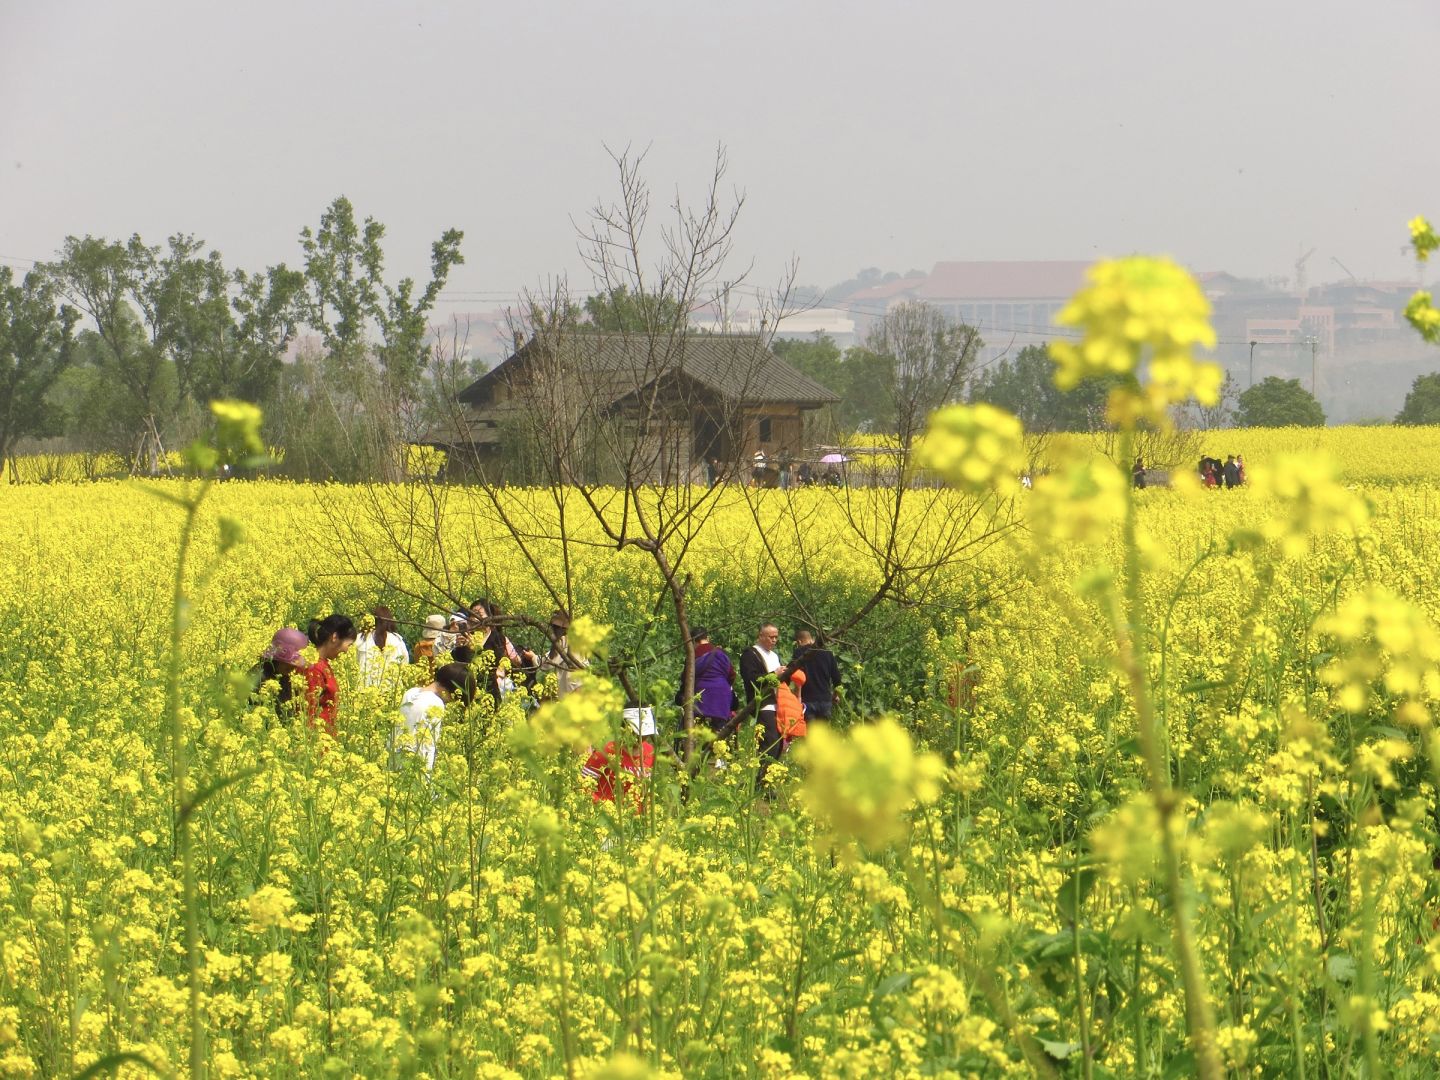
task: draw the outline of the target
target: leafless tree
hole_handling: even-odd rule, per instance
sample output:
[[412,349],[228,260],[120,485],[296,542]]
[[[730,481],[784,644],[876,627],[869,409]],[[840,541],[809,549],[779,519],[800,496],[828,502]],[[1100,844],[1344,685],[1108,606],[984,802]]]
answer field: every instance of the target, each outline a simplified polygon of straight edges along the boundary
[[[931,305],[912,303],[894,307],[867,333],[866,348],[890,361],[889,393],[895,416],[895,433],[853,478],[864,482],[820,486],[818,490],[746,491],[756,531],[783,588],[803,620],[837,642],[885,603],[921,607],[955,591],[955,575],[974,562],[1015,524],[1010,500],[978,499],[928,482],[915,464],[916,446],[933,411],[960,398],[982,344],[977,329],[951,320]],[[868,569],[871,586],[866,599],[839,621],[828,625],[811,609],[808,598],[824,594],[826,580],[844,572],[837,557],[853,571],[856,560]],[[1013,587],[1009,578],[988,580],[972,592],[971,604],[981,604]],[[817,527],[820,520],[842,521],[842,532]]]

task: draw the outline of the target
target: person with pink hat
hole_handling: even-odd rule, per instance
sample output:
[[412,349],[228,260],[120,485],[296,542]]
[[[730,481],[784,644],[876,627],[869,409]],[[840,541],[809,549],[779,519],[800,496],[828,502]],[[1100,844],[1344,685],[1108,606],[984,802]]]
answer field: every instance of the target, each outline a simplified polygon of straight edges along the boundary
[[253,705],[264,700],[260,694],[267,685],[274,683],[279,686],[274,698],[274,705],[278,718],[287,721],[293,719],[291,674],[305,671],[307,665],[301,652],[309,642],[305,632],[292,628],[283,628],[275,632],[269,645],[262,654],[261,662],[251,669],[250,676],[253,688],[251,699]]

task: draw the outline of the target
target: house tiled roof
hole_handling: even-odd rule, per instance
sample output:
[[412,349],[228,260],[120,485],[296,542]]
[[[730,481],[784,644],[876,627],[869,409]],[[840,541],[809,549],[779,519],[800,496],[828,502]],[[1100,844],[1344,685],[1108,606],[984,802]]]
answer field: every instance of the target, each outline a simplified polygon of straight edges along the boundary
[[950,300],[1059,299],[1068,298],[1081,287],[1089,263],[1081,261],[966,261],[937,263],[929,276],[915,291],[916,298],[922,300]]
[[[765,404],[797,404],[808,408],[838,402],[839,396],[777,357],[758,334],[691,333],[653,341],[645,335],[582,331],[563,336],[556,346],[570,353],[577,378],[590,390],[614,403],[653,384],[659,378],[680,374],[730,400]],[[513,374],[523,379],[523,365],[538,344],[533,338],[523,348],[459,393],[460,402],[474,404],[483,401],[487,387]]]

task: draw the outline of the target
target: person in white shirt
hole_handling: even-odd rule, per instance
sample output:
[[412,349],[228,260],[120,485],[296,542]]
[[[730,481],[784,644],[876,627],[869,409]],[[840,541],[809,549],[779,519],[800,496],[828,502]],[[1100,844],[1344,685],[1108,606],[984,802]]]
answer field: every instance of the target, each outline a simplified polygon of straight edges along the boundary
[[776,725],[776,702],[775,691],[757,685],[768,675],[779,673],[782,682],[789,672],[782,673],[783,664],[777,649],[779,633],[774,623],[766,622],[760,626],[755,644],[741,654],[739,670],[747,698],[747,711],[754,715],[761,737],[761,755],[758,780],[763,781],[770,762],[779,759],[783,751],[783,743]]
[[390,742],[392,767],[399,768],[402,754],[414,754],[424,762],[426,773],[433,771],[446,705],[458,695],[467,704],[474,699],[474,679],[467,664],[451,663],[439,667],[429,685],[407,689],[401,700],[399,722],[395,725]]
[[402,668],[410,662],[408,647],[398,633],[398,627],[391,609],[382,605],[374,608],[374,629],[360,636],[355,646],[362,685],[369,688],[389,684],[398,685]]

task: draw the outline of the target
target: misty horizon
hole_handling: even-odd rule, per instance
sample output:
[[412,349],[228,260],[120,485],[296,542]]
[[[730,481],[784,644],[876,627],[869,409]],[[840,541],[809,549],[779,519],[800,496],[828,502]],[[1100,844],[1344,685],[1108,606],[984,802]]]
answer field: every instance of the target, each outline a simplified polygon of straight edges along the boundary
[[174,3],[0,5],[0,83],[11,106],[1,118],[0,256],[17,268],[51,257],[67,235],[196,234],[237,267],[299,261],[298,233],[339,193],[384,224],[391,273],[422,276],[431,240],[451,225],[465,230],[465,264],[452,272],[445,299],[483,306],[557,273],[584,287],[572,223],[616,190],[606,147],[650,148],[647,169],[659,206],[677,186],[686,201],[698,200],[716,145],[727,147],[731,181],[747,198],[735,240],[737,264],[754,263],[753,283],[771,284],[793,257],[799,283],[824,288],[870,267],[903,272],[948,260],[1087,260],[1139,251],[1169,254],[1194,269],[1261,278],[1292,278],[1296,258],[1311,248],[1310,280],[1414,280],[1404,222],[1429,207],[1440,152],[1412,124],[1435,82],[1428,74],[1440,8],[1402,0],[1357,13],[1336,3],[1249,6],[1225,0],[1195,12],[1119,3],[1031,10],[927,4],[885,12],[859,4],[728,5],[722,13],[632,2],[604,11],[557,4],[543,20],[527,9],[460,10],[437,4],[264,5],[221,10]]

